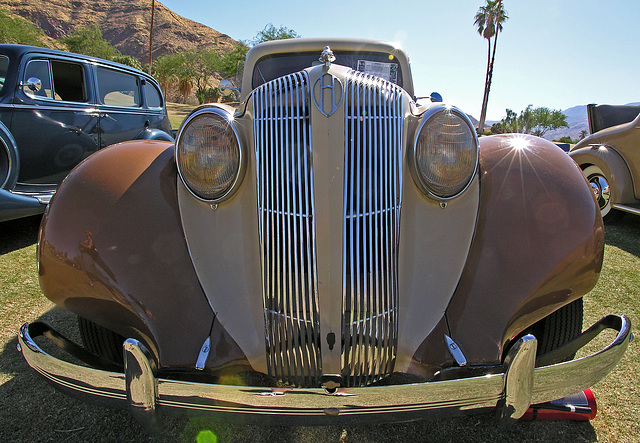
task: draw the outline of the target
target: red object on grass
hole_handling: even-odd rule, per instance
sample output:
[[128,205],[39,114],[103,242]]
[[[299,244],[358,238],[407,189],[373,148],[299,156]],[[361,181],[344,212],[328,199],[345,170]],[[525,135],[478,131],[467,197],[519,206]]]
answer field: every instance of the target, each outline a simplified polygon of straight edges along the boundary
[[590,389],[589,389],[574,395],[542,404],[532,405],[523,416],[520,420],[569,420],[584,421],[593,419],[596,415],[597,411],[597,407],[595,397]]

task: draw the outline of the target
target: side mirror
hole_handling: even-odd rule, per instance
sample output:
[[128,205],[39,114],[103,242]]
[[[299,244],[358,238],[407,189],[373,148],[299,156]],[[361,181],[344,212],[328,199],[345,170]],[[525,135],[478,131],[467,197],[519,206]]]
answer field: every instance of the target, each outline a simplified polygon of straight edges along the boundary
[[421,100],[424,99],[428,99],[432,102],[436,102],[438,103],[443,102],[443,99],[441,95],[437,92],[432,92],[429,96],[419,97],[415,97],[415,101]]
[[38,92],[42,88],[42,84],[40,79],[35,77],[30,77],[24,84],[23,82],[23,86],[25,86],[30,90],[34,92]]
[[233,94],[235,92],[240,92],[240,90],[234,86],[232,82],[227,79],[223,79],[225,80],[220,81],[218,87],[221,92],[223,96],[229,96]]
[[437,92],[432,92],[429,97],[432,103],[433,102],[443,102],[443,100],[442,95]]

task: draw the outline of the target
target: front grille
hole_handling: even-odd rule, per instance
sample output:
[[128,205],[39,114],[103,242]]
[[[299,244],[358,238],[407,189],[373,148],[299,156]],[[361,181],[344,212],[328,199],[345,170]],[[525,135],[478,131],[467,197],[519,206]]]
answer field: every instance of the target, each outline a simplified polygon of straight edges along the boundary
[[294,386],[318,386],[322,374],[316,270],[311,143],[311,133],[309,115],[309,82],[305,73],[298,73],[264,84],[254,92],[254,132],[256,152],[259,224],[262,256],[263,297],[265,312],[265,327],[267,362],[269,374]]
[[[322,358],[320,350],[320,322],[316,250],[309,80],[305,71],[265,83],[253,92],[259,226],[260,234],[267,365],[269,374],[289,384],[297,386],[318,386],[322,375]],[[342,375],[346,386],[367,385],[392,372],[397,348],[397,258],[401,195],[401,156],[403,141],[403,89],[382,80],[352,71],[348,77],[344,90],[345,122],[345,174],[344,183],[342,331],[341,352]]]
[[381,79],[352,71],[345,88],[346,112],[343,265],[343,324],[342,373],[346,386],[363,386],[376,381],[392,372],[397,348],[398,297],[397,282],[398,237],[401,202],[401,157],[403,142],[402,89]]

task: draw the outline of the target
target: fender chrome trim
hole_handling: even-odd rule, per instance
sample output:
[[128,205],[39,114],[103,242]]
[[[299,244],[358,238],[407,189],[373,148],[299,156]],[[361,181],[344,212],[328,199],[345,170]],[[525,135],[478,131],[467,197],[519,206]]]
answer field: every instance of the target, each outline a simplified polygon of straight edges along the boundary
[[529,334],[515,343],[504,364],[488,368],[485,375],[413,384],[338,389],[334,394],[327,394],[322,388],[304,389],[278,389],[198,383],[156,378],[157,370],[144,345],[130,338],[124,343],[125,373],[105,371],[64,361],[46,353],[33,341],[42,331],[38,323],[22,325],[18,337],[18,347],[28,364],[56,388],[82,400],[114,407],[129,408],[137,419],[150,431],[158,430],[160,412],[213,414],[223,420],[276,425],[341,425],[398,421],[464,413],[498,407],[499,416],[508,420],[519,418],[531,404],[546,402],[574,394],[592,386],[613,369],[623,355],[632,337],[630,320],[624,316],[607,315],[572,342],[587,343],[605,329],[617,330],[617,335],[611,343],[593,354],[566,362],[534,368],[536,338]]

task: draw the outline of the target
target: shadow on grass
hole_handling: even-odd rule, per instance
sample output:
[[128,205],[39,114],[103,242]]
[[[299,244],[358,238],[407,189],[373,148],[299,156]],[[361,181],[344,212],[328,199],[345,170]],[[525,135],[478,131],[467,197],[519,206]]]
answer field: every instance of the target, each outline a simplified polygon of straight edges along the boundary
[[[15,337],[7,343],[2,343],[2,357],[0,361],[0,377],[12,377],[0,386],[0,442],[57,440],[72,441],[123,441],[246,442],[369,442],[392,441],[397,442],[416,441],[447,442],[485,441],[552,442],[586,442],[598,440],[595,431],[589,422],[546,421],[542,422],[518,422],[509,427],[501,427],[491,412],[471,416],[436,420],[426,420],[404,423],[354,426],[282,427],[231,424],[204,417],[165,417],[163,434],[150,438],[126,411],[113,409],[87,404],[58,392],[28,367],[16,349],[17,341]],[[53,308],[38,319],[51,325],[70,338],[77,339],[75,316],[59,308]],[[17,330],[20,325],[3,325]]]
[[638,257],[640,257],[640,216],[625,214],[622,218],[610,224],[605,225],[605,242],[610,245],[621,249]]
[[0,223],[0,255],[8,253],[31,245],[37,242],[38,232],[42,215],[37,215],[30,217],[8,221]]

